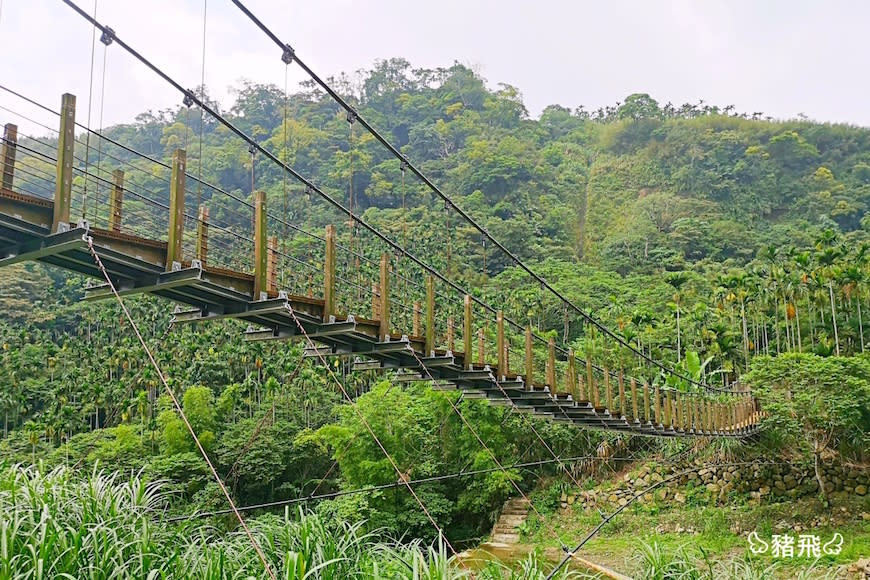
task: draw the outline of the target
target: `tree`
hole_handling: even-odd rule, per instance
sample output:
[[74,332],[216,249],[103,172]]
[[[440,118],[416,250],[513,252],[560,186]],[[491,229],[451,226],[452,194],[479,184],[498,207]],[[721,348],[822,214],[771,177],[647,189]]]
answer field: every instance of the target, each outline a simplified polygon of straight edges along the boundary
[[860,455],[866,452],[870,439],[870,361],[863,358],[824,358],[811,354],[789,353],[776,358],[758,357],[753,361],[752,370],[744,379],[758,395],[763,407],[769,414],[762,424],[765,436],[783,448],[793,445],[811,456],[820,492],[824,497],[825,485],[820,467],[824,459],[834,452]]

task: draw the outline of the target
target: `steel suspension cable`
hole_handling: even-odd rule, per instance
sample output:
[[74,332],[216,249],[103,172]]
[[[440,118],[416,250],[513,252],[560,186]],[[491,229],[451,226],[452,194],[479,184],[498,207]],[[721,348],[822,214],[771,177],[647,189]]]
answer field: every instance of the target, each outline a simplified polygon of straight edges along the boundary
[[235,5],[265,34],[286,54],[290,52],[294,61],[351,116],[352,114],[368,132],[398,159],[406,162],[409,169],[434,193],[443,200],[448,211],[452,207],[468,223],[489,240],[511,260],[539,284],[602,332],[637,355],[664,371],[705,389],[720,391],[727,390],[702,383],[683,375],[659,361],[651,358],[614,332],[561,293],[527,265],[513,252],[496,239],[468,213],[460,207],[403,154],[378,131],[352,106],[300,59],[290,44],[283,42],[239,0],[231,0]]
[[88,248],[99,270],[105,279],[149,360],[190,434],[232,510],[258,555],[266,571],[272,580],[277,579],[262,549],[235,504],[188,419],[177,397],[168,383],[151,350],[144,339],[123,299],[117,290],[94,245],[92,237],[88,236],[87,241]]
[[420,507],[450,551],[462,562],[458,554],[449,541],[446,536],[416,492],[403,475],[393,457],[389,454],[365,417],[348,393],[343,384],[337,377],[320,352],[292,308],[287,304],[286,308],[308,344],[314,351],[329,375],[339,388],[375,442],[392,466]]
[[[88,102],[87,125],[91,124],[93,84],[94,64],[95,56],[96,28],[92,30],[89,84]],[[82,220],[86,220],[87,198],[87,191],[88,181],[85,177],[82,198],[82,212],[81,216]],[[90,134],[87,135],[88,144],[86,148],[85,165],[87,170],[89,163],[90,141]],[[93,15],[96,20],[97,8],[98,0],[94,0],[94,4]]]
[[[186,100],[198,105],[251,147],[264,155],[272,162],[281,167],[310,191],[316,193],[328,203],[360,225],[391,248],[412,260],[416,265],[439,279],[458,292],[470,295],[473,301],[494,314],[496,309],[467,291],[434,268],[402,247],[379,230],[355,214],[351,214],[347,207],[319,187],[313,182],[285,163],[224,117],[199,99],[192,91],[185,89],[176,81],[117,36],[113,30],[100,23],[85,12],[72,0],[61,0],[92,25],[112,35],[113,39],[128,53],[184,95]],[[728,389],[710,387],[676,373],[671,373],[692,383],[705,389],[729,393]],[[649,361],[666,372],[671,372],[659,362],[649,357],[644,357]],[[448,199],[444,205],[449,208],[452,203]],[[520,324],[510,322],[517,328],[523,328]],[[564,349],[559,350],[564,353]]]
[[[405,481],[398,481],[393,483],[368,486],[356,489],[340,491],[257,504],[238,506],[238,511],[243,512],[292,505],[309,501],[328,499],[366,493],[399,487],[405,485]],[[463,470],[447,474],[409,480],[406,482],[413,485],[437,482],[501,471],[500,466],[467,471]],[[181,516],[170,517],[163,520],[169,523],[228,514],[233,512],[229,509],[207,511]],[[514,463],[502,467],[506,469],[517,469],[547,465],[555,463],[553,458],[533,461]],[[565,458],[561,461],[576,462],[598,459],[597,455],[585,455]],[[611,458],[607,461],[635,461],[637,458]]]
[[[523,490],[519,486],[510,475],[487,444],[483,440],[455,403],[448,397],[447,400],[453,410],[459,417],[462,422],[471,433],[497,466],[501,469],[505,476],[521,496],[529,505],[538,517],[543,521],[543,516],[534,505]],[[432,375],[414,350],[410,348],[410,352],[417,362],[425,371],[432,381],[435,381]],[[561,541],[557,536],[557,540],[561,545]],[[563,545],[563,549],[568,547]]]

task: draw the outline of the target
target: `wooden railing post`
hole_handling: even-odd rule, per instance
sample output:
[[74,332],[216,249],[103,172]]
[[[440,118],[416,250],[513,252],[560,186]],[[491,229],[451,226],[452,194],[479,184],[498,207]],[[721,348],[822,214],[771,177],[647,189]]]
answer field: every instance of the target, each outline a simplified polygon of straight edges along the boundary
[[[185,199],[186,175],[186,151],[177,148],[173,153],[170,186],[169,231],[166,266],[167,271],[171,271],[180,266],[182,261]],[[257,295],[255,291],[255,300]]]
[[453,316],[448,316],[447,323],[447,334],[446,338],[448,350],[452,353],[456,352],[455,351],[455,321]]
[[600,396],[599,389],[595,382],[590,354],[587,352],[586,362],[587,384],[588,389],[590,390],[593,407],[596,409],[600,408]]
[[336,235],[335,226],[329,223],[325,230],[325,238],[326,242],[324,266],[324,292],[323,321],[329,323],[335,314],[335,286],[336,264],[336,256],[335,251]]
[[[76,97],[70,94],[63,94],[62,99],[58,145],[53,220],[51,229],[52,233],[58,232],[62,224],[69,226],[70,220],[72,181],[72,166],[74,161],[75,127],[75,119]],[[172,265],[167,261],[168,268]]]
[[124,171],[119,169],[113,170],[113,181],[110,193],[109,222],[109,229],[117,233],[121,231],[122,217],[124,182]]
[[577,381],[577,377],[575,359],[575,354],[573,349],[568,349],[568,367],[566,379],[566,392],[571,393],[575,400],[580,400],[579,386]]
[[525,336],[525,374],[524,381],[526,390],[532,390],[534,383],[534,366],[533,339],[532,328],[530,324],[526,327]]
[[677,431],[684,428],[683,420],[684,420],[682,405],[682,398],[680,392],[675,392],[673,406],[674,404],[674,411],[673,415],[674,419],[674,426]]
[[421,303],[418,301],[414,301],[413,306],[412,329],[412,334],[415,338],[421,336],[422,331],[421,326]]
[[196,258],[204,265],[206,264],[208,252],[208,234],[209,212],[208,206],[199,206],[197,223],[196,246]]
[[375,320],[379,320],[379,309],[380,291],[378,283],[373,283],[372,286],[372,307],[371,305],[372,319]]
[[673,427],[671,410],[672,412],[671,402],[671,393],[670,389],[665,392],[665,420],[664,425],[666,430],[669,427]]
[[646,423],[651,423],[651,412],[650,397],[649,386],[647,382],[644,382],[643,386],[644,400],[644,414]]
[[503,312],[499,310],[496,315],[497,353],[498,378],[504,380],[508,373],[506,358],[504,318]]
[[481,366],[485,364],[485,339],[484,328],[482,327],[478,329],[477,336],[477,363]]
[[277,293],[278,287],[277,273],[278,267],[278,240],[277,236],[270,236],[268,239],[267,249],[268,249],[267,276],[267,291],[271,293]]
[[551,336],[548,341],[547,377],[547,385],[554,394],[557,390],[556,376],[555,359],[555,339]]
[[620,415],[623,419],[626,417],[627,411],[625,391],[624,380],[624,374],[621,368],[618,375],[618,394],[620,401]]
[[268,279],[268,262],[266,216],[266,194],[262,191],[255,192],[254,215],[254,293],[253,300],[259,300],[264,299],[264,295],[267,291]]
[[638,396],[637,385],[635,377],[631,377],[630,382],[630,387],[632,407],[632,419],[635,421],[639,421]]
[[472,329],[472,301],[471,296],[466,294],[464,298],[463,340],[464,350],[464,364],[467,369],[472,369],[473,362]]
[[577,380],[579,392],[579,401],[585,403],[589,403],[589,398],[588,389],[584,378],[582,373],[578,373],[578,378]]
[[426,279],[426,305],[425,328],[425,356],[434,356],[435,348],[435,296],[434,277],[430,274]]
[[390,299],[389,295],[390,283],[390,255],[385,252],[381,255],[380,266],[380,305],[379,309],[380,317],[379,336],[380,340],[385,342],[389,340],[391,332],[390,321]]
[[2,154],[0,154],[0,163],[2,163],[2,188],[10,191],[13,189],[14,175],[14,168],[16,156],[17,144],[17,126],[11,123],[7,123],[4,128],[4,140],[2,146]]
[[606,401],[606,405],[611,414],[613,413],[613,397],[612,386],[611,386],[609,369],[605,366],[603,370],[604,380]]
[[661,400],[660,387],[656,385],[654,393],[655,401],[655,406],[654,410],[655,414],[654,416],[656,425],[663,425],[661,413]]

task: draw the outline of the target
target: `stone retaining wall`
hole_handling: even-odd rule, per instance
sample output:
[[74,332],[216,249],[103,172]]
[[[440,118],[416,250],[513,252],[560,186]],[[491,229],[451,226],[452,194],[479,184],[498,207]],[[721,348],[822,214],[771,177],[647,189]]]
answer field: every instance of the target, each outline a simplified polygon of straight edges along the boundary
[[[769,465],[762,462],[743,465],[709,465],[698,460],[693,464],[662,466],[649,464],[625,474],[616,486],[610,489],[601,488],[562,495],[562,508],[580,502],[591,508],[604,504],[623,505],[639,492],[682,471],[691,470],[641,497],[638,502],[669,501],[686,504],[688,494],[695,498],[701,493],[707,501],[726,503],[731,495],[748,497],[748,504],[757,504],[773,498],[797,498],[817,493],[818,485],[812,466],[785,465]],[[870,487],[870,470],[834,464],[821,467],[826,492],[835,497],[847,495],[866,496]]]

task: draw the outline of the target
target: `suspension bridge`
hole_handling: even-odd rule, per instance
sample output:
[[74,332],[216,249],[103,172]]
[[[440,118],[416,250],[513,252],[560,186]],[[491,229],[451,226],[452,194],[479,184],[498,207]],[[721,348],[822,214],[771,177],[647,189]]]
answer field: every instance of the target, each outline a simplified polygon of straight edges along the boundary
[[[501,310],[477,298],[380,231],[311,182],[162,71],[72,2],[66,2],[99,31],[105,48],[116,43],[182,93],[186,106],[197,105],[250,147],[251,156],[259,152],[312,193],[318,194],[348,218],[352,228],[363,227],[389,250],[376,257],[337,241],[336,227],[329,224],[321,235],[307,231],[267,207],[267,195],[252,188],[251,202],[191,174],[185,149],[175,149],[170,162],[161,162],[76,121],[76,96],[64,94],[59,112],[7,89],[9,93],[58,116],[53,139],[19,135],[15,123],[5,125],[2,146],[2,187],[0,191],[0,267],[32,259],[104,281],[85,290],[86,301],[148,293],[176,303],[174,322],[185,323],[231,318],[248,322],[246,340],[308,340],[318,343],[307,350],[311,356],[353,356],[355,369],[393,369],[401,380],[430,381],[435,388],[461,390],[466,396],[584,427],[666,437],[743,437],[756,432],[762,414],[751,394],[743,389],[721,389],[698,383],[689,391],[664,387],[597,363],[589,353],[584,358],[506,317]],[[299,63],[346,111],[349,125],[359,122],[401,160],[402,177],[409,170],[445,199],[445,206],[467,220],[541,284],[541,292],[549,291],[576,308],[473,220],[311,70],[240,3],[235,3],[281,47],[284,64]],[[307,261],[289,252],[285,239],[291,232],[311,248]],[[134,173],[165,175],[160,191],[135,185]],[[233,207],[234,218],[211,216],[215,209]],[[406,257],[417,270],[398,272],[398,261]],[[616,335],[582,313],[610,337]],[[646,360],[672,372],[660,361]]]
[[[207,205],[200,206],[195,216],[189,213],[187,183],[198,179],[187,172],[186,151],[179,149],[172,155],[166,205],[125,186],[123,169],[112,169],[110,182],[94,169],[77,165],[76,147],[83,139],[75,135],[75,97],[66,93],[62,99],[56,148],[31,137],[20,143],[16,125],[5,125],[2,153],[2,188],[0,192],[0,267],[31,259],[99,279],[104,277],[92,253],[98,254],[119,295],[149,293],[177,303],[174,319],[178,324],[232,318],[248,322],[247,340],[279,340],[309,338],[321,344],[310,354],[355,356],[357,369],[396,369],[403,380],[431,380],[437,388],[455,388],[475,397],[586,427],[662,436],[747,436],[757,428],[759,413],[749,393],[687,392],[656,386],[595,364],[590,357],[580,361],[571,350],[557,349],[554,338],[544,341],[528,325],[520,331],[497,310],[493,318],[467,294],[454,297],[461,310],[460,325],[453,315],[443,316],[436,306],[437,277],[428,273],[422,283],[426,299],[404,307],[403,315],[393,318],[395,305],[412,280],[393,271],[391,253],[383,253],[377,262],[357,252],[350,258],[377,266],[377,276],[363,286],[338,274],[339,253],[351,251],[336,241],[336,227],[329,225],[315,240],[322,243],[322,267],[316,268],[281,251],[277,236],[267,234],[271,216],[264,192],[255,192],[253,204],[245,204],[251,214],[252,236],[210,221]],[[90,222],[84,196],[74,196],[73,173],[109,186],[108,204],[93,199]],[[312,270],[303,277],[308,290],[302,294],[280,287],[281,269],[302,271],[304,266]],[[114,297],[108,282],[87,288],[86,301]],[[132,217],[124,212],[129,197],[138,204]],[[71,221],[74,209],[83,211],[84,219]],[[136,153],[137,162],[154,163],[147,157]],[[487,326],[495,326],[495,336],[484,331]],[[156,237],[151,226],[163,226]],[[85,194],[83,179],[77,193]],[[210,185],[215,196],[222,190]]]
[[[285,162],[281,152],[267,148],[182,85],[70,0],[62,0],[99,33],[104,52],[114,44],[178,91],[186,107],[196,106],[249,148],[251,159],[251,196],[237,194],[201,178],[201,140],[198,172],[191,171],[186,148],[177,148],[167,161],[150,156],[76,119],[76,96],[63,94],[59,111],[0,85],[4,92],[52,117],[53,124],[42,124],[11,108],[1,110],[49,133],[49,138],[20,134],[16,122],[4,126],[0,162],[0,267],[33,260],[97,280],[85,289],[84,300],[117,299],[169,393],[174,396],[124,303],[123,297],[148,293],[174,303],[173,324],[205,323],[225,318],[247,322],[246,341],[302,340],[307,354],[326,365],[328,356],[350,358],[356,370],[390,371],[394,382],[427,381],[436,389],[460,390],[465,399],[481,399],[527,414],[580,427],[654,437],[742,438],[755,434],[764,415],[751,393],[741,386],[715,387],[684,375],[629,343],[569,300],[487,231],[447,195],[238,0],[231,1],[278,46],[284,66],[298,65],[344,110],[350,128],[349,149],[353,149],[353,128],[359,125],[399,161],[403,187],[408,172],[442,201],[449,220],[444,234],[450,256],[450,213],[472,227],[545,293],[550,294],[616,346],[621,361],[587,350],[581,357],[569,346],[505,315],[504,309],[485,301],[450,277],[449,270],[435,267],[354,212],[353,166],[351,170],[348,206]],[[291,221],[286,210],[287,179],[303,185],[305,195],[323,200],[339,218],[317,233]],[[267,194],[257,189],[253,167],[256,154],[279,171],[285,184],[285,211],[271,209]],[[395,462],[360,413],[360,417],[399,476],[438,532],[442,531]],[[204,450],[199,448],[242,526],[248,528]],[[689,388],[672,388],[653,378],[671,375]],[[270,576],[275,577],[252,535],[248,534]],[[369,244],[354,243],[358,228],[369,236]],[[355,410],[359,411],[338,378],[328,370]],[[500,470],[505,470],[482,439],[474,433]],[[473,432],[457,405],[450,406]],[[563,462],[535,431],[560,466]],[[563,545],[568,559],[582,544],[572,550]],[[338,231],[350,225],[343,238]]]

